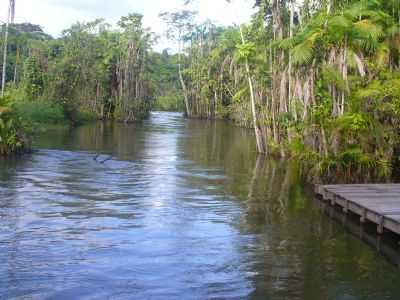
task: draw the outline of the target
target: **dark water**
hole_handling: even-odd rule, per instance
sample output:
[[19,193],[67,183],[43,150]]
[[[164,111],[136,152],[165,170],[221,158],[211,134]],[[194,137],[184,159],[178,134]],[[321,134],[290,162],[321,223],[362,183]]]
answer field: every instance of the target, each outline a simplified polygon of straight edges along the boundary
[[253,138],[249,132],[222,122],[184,121],[179,114],[156,113],[142,125],[95,124],[68,131],[48,133],[37,141],[39,152],[21,159],[0,161],[0,299],[319,299],[400,299],[400,272],[396,264],[399,248],[390,248],[393,265],[373,248],[375,236],[369,244],[353,235],[359,229],[348,230],[321,211],[318,204],[305,193],[296,162],[256,160]]

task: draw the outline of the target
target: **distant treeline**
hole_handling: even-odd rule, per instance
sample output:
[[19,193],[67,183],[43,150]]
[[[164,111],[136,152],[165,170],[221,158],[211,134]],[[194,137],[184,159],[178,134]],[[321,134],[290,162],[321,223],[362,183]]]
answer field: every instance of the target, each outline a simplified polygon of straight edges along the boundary
[[152,46],[156,41],[156,36],[142,25],[142,16],[138,14],[131,14],[118,22],[118,29],[114,30],[101,19],[87,23],[78,23],[63,31],[61,37],[56,39],[43,32],[40,26],[31,24],[10,24],[8,40],[8,56],[6,70],[6,97],[8,102],[32,102],[36,103],[49,102],[61,106],[66,117],[73,122],[78,121],[80,113],[85,116],[105,119],[112,118],[127,122],[139,120],[147,116],[157,97],[178,97],[177,73],[174,55],[170,55],[166,50],[161,54],[152,51]]
[[[120,19],[117,29],[113,29],[101,19],[86,23],[77,23],[62,32],[61,37],[54,38],[44,32],[40,26],[28,23],[3,25],[1,39],[1,59],[7,49],[5,80],[5,94],[0,99],[0,155],[18,151],[28,144],[25,132],[36,125],[78,124],[91,119],[110,119],[126,122],[137,121],[147,117],[151,109],[156,106],[161,109],[174,110],[182,110],[182,104],[177,77],[177,55],[170,55],[167,50],[160,54],[151,50],[158,38],[148,29],[143,27],[141,14],[131,14]],[[157,104],[157,99],[162,99],[162,104]]]

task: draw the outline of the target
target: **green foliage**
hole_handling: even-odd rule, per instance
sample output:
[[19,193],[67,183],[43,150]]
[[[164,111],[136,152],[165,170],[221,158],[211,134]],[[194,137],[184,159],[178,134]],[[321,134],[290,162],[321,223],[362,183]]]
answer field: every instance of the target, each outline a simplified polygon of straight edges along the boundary
[[359,132],[367,129],[371,126],[367,118],[363,115],[359,113],[347,113],[336,120],[336,123],[341,130],[345,130],[351,132]]
[[313,57],[313,48],[310,42],[304,42],[293,47],[292,51],[291,49],[291,54],[293,59],[293,63],[296,65],[309,64],[311,61]]
[[193,116],[213,116],[210,111],[216,110],[215,116],[228,118],[243,126],[253,127],[252,109],[249,103],[248,75],[252,81],[256,103],[256,117],[269,153],[298,156],[309,162],[309,169],[325,181],[335,178],[342,181],[383,180],[390,175],[396,160],[394,153],[400,152],[400,85],[398,72],[400,68],[400,43],[398,6],[383,0],[331,1],[329,14],[326,1],[314,1],[311,9],[309,1],[300,2],[301,20],[296,17],[291,21],[290,1],[282,1],[274,4],[264,1],[257,1],[258,12],[254,15],[249,25],[245,24],[241,27],[246,43],[242,43],[239,28],[210,29],[199,26],[194,28],[185,51],[183,74],[188,91]]
[[239,59],[248,59],[254,55],[256,49],[256,45],[254,43],[250,42],[248,43],[240,44],[236,45],[237,49],[238,49]]
[[180,112],[184,111],[184,106],[183,101],[179,95],[167,95],[165,96],[158,96],[155,103],[153,110],[160,111],[169,111]]
[[379,45],[378,44],[379,40],[382,36],[383,35],[383,31],[380,25],[378,25],[372,22],[372,20],[366,19],[364,19],[354,24],[354,28],[356,36],[362,39],[362,44],[365,49],[370,52],[371,52],[377,49]]
[[44,125],[64,125],[68,123],[65,117],[63,107],[59,104],[47,101],[34,101],[36,102],[28,101],[19,101],[13,104],[15,114],[17,115],[27,124],[31,126]]
[[331,114],[331,112],[332,102],[330,98],[325,97],[324,100],[319,103],[319,104],[312,107],[311,115],[313,120],[314,124],[324,124],[326,125],[328,120],[330,120]]
[[232,99],[234,103],[237,102],[237,103],[241,101],[242,101],[242,100],[246,95],[248,98],[249,92],[249,90],[247,86],[245,86],[245,87],[237,91],[235,95],[234,95]]
[[30,142],[28,138],[24,135],[23,129],[18,117],[10,107],[5,106],[9,100],[0,97],[0,156],[8,155],[12,153],[22,152],[29,150],[30,146]]
[[36,55],[32,55],[25,61],[25,66],[23,82],[22,84],[25,90],[26,97],[32,100],[36,99],[42,95],[44,87],[45,81],[45,73],[40,63],[39,59]]
[[98,118],[96,114],[89,110],[87,110],[79,109],[77,113],[74,120],[74,125],[81,125],[97,120]]
[[154,94],[155,102],[154,110],[165,111],[184,111],[184,105],[179,83],[177,66],[178,60],[178,55],[174,54],[169,54],[167,50],[164,50],[163,53],[151,53],[149,60],[149,78],[151,85],[152,93]]
[[2,105],[11,108],[13,114],[4,116],[2,122],[3,144],[7,139],[7,148],[14,142],[18,146],[18,136],[22,127],[36,129],[42,126],[72,124],[76,125],[96,119],[116,118],[124,121],[139,120],[147,117],[155,96],[154,83],[157,79],[154,72],[147,67],[147,58],[154,38],[151,32],[142,26],[142,15],[131,14],[120,19],[119,30],[112,30],[101,18],[91,22],[75,24],[63,31],[61,38],[54,39],[42,31],[40,26],[29,24],[13,24],[10,28],[6,81],[7,85],[6,96],[2,101]]
[[[326,182],[333,178],[349,182],[385,180],[399,162],[395,155],[400,152],[400,50],[399,7],[396,1],[371,0],[353,1],[331,1],[329,13],[325,1],[299,1],[301,18],[295,13],[292,20],[290,1],[279,1],[273,5],[267,1],[256,1],[257,12],[249,24],[243,24],[238,27],[220,27],[208,22],[195,24],[196,12],[184,10],[160,15],[167,25],[167,36],[179,44],[178,54],[156,53],[150,50],[157,38],[143,26],[143,15],[130,14],[120,19],[117,30],[113,30],[101,19],[86,23],[78,23],[65,30],[61,38],[54,40],[33,25],[14,26],[24,33],[10,32],[10,61],[7,65],[8,92],[3,105],[14,109],[14,113],[28,122],[58,124],[66,118],[75,124],[95,118],[112,118],[127,122],[140,120],[148,116],[150,109],[165,110],[187,110],[190,116],[202,118],[227,118],[244,127],[254,127],[254,116],[268,152],[286,156],[295,155],[307,162],[312,174]],[[13,121],[4,125],[12,140],[18,130],[13,130],[17,118],[9,116]],[[249,100],[251,93],[255,98],[255,117]],[[254,90],[249,91],[249,80]]]
[[322,68],[322,72],[324,79],[325,82],[334,85],[343,92],[346,88],[346,83],[339,71],[333,67],[328,65],[324,65]]

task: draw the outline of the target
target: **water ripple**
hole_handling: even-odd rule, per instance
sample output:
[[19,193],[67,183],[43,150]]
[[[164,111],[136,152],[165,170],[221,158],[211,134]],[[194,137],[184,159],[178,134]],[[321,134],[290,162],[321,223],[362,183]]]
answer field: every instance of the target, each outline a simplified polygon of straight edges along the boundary
[[[398,295],[399,291],[386,282],[395,282],[398,274],[387,266],[378,268],[371,262],[382,263],[379,259],[371,259],[371,253],[328,223],[312,207],[304,208],[305,202],[298,188],[287,183],[292,178],[287,167],[282,174],[274,164],[264,172],[255,167],[253,137],[242,131],[217,122],[184,121],[179,113],[154,113],[150,119],[142,124],[129,125],[100,123],[66,132],[62,135],[56,133],[43,137],[38,152],[19,160],[0,161],[0,299],[383,299],[383,295]],[[356,254],[344,253],[351,248]],[[367,274],[377,274],[373,279]]]

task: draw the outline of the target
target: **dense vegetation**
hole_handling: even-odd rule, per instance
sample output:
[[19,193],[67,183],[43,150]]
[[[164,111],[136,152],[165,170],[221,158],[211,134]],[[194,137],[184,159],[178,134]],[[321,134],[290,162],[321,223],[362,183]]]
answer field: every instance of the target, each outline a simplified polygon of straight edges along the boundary
[[177,23],[175,15],[170,15],[169,22],[173,27],[186,30],[179,38],[185,44],[182,91],[187,99],[186,112],[190,117],[207,118],[221,117],[231,119],[242,125],[255,128],[258,152],[287,157],[298,156],[308,162],[312,174],[326,181],[370,181],[386,179],[391,176],[399,155],[400,71],[400,34],[399,23],[400,0],[329,0],[325,1],[259,0],[256,3],[257,11],[250,24],[234,27],[223,28],[208,24],[185,26],[192,21],[189,12],[182,12]]
[[[63,31],[61,37],[56,39],[43,32],[40,26],[27,23],[23,24],[15,24],[10,20],[10,24],[2,26],[2,57],[6,53],[4,70],[1,74],[5,83],[5,92],[1,99],[0,108],[2,112],[0,126],[7,128],[2,128],[0,143],[1,154],[12,152],[21,144],[26,144],[24,140],[15,137],[15,132],[22,132],[21,128],[29,129],[51,125],[79,124],[92,119],[112,119],[125,122],[137,121],[147,117],[157,97],[163,100],[158,106],[165,109],[179,110],[180,106],[174,61],[176,57],[165,51],[161,54],[152,51],[151,47],[156,40],[156,36],[142,25],[142,16],[138,14],[131,14],[126,17],[122,17],[118,23],[118,29],[113,29],[101,19],[86,23],[78,23]],[[13,129],[7,129],[12,124]]]
[[[44,33],[39,26],[30,24],[11,24],[8,31],[6,75],[7,88],[1,109],[8,115],[7,119],[22,118],[22,123],[40,121],[55,124],[66,121],[77,123],[87,119],[112,119],[129,122],[145,118],[152,108],[164,110],[183,110],[188,118],[224,118],[232,120],[240,125],[255,129],[257,152],[285,157],[299,157],[308,163],[313,175],[325,181],[374,181],[390,178],[399,162],[400,80],[400,0],[322,0],[255,0],[257,11],[250,23],[235,27],[220,27],[210,22],[196,23],[196,13],[189,10],[160,14],[168,27],[167,36],[175,40],[179,46],[176,54],[153,52],[152,46],[158,39],[149,29],[143,27],[141,15],[131,14],[118,22],[118,29],[114,30],[102,20],[75,24],[56,39]],[[0,145],[7,137],[1,136]],[[195,1],[183,1],[188,4]]]
[[28,24],[16,24],[10,27],[10,32],[8,45],[10,52],[7,67],[6,80],[9,84],[7,91],[9,95],[17,101],[22,101],[39,103],[50,102],[56,106],[60,106],[68,119],[72,122],[78,122],[80,115],[101,118],[110,118],[114,117],[119,120],[131,121],[143,118],[149,112],[150,106],[151,91],[148,68],[148,58],[153,37],[148,29],[143,28],[140,15],[133,14],[121,19],[118,24],[120,30],[114,31],[100,19],[89,23],[78,23],[63,32],[61,38],[55,40],[43,33],[40,27]]

